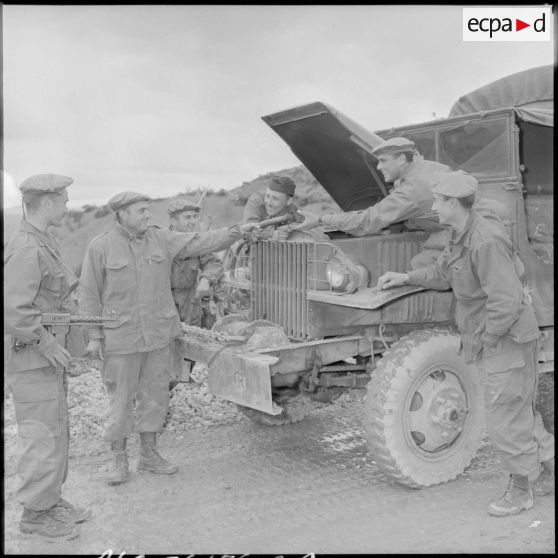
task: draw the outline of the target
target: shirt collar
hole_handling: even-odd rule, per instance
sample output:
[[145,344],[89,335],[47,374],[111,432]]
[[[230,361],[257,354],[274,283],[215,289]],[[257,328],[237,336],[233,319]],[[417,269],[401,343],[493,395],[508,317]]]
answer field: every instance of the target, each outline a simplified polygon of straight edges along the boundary
[[139,236],[131,234],[130,232],[117,221],[115,221],[114,226],[117,231],[123,236],[130,241],[134,241],[139,243],[142,242],[145,237],[145,234]]
[[399,180],[403,180],[402,179],[407,177],[416,166],[416,162],[414,160],[410,162],[409,162],[408,166],[405,168]]
[[471,233],[472,231],[473,225],[476,220],[476,212],[472,209],[466,223],[464,229],[461,233],[457,234],[454,230],[450,241],[452,244],[462,244],[465,246],[469,246]]
[[47,233],[40,230],[30,223],[25,219],[22,219],[20,223],[20,229],[21,231],[30,233],[37,237],[44,242],[50,247],[57,250],[57,244],[54,238]]

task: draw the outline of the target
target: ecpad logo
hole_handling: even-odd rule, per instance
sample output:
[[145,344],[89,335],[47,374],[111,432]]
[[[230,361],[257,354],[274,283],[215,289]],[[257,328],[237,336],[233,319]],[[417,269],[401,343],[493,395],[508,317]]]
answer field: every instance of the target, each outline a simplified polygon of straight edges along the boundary
[[547,6],[519,8],[510,7],[506,8],[463,8],[463,41],[550,41],[552,34],[551,28],[553,21],[551,7]]

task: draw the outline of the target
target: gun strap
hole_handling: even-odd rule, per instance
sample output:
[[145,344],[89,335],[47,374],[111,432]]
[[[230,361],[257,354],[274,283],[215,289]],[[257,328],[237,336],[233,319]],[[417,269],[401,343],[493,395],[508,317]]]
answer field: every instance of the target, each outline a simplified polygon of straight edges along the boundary
[[[41,247],[44,247],[55,260],[60,263],[76,282],[77,283],[76,287],[70,289],[70,293],[79,285],[83,287],[91,296],[95,298],[95,295],[88,289],[80,283],[79,279],[75,273],[71,270],[57,253],[49,246],[45,243],[43,241],[39,236],[34,233],[30,231],[30,235],[31,234],[38,240]],[[104,306],[99,302],[99,306],[102,312]]]

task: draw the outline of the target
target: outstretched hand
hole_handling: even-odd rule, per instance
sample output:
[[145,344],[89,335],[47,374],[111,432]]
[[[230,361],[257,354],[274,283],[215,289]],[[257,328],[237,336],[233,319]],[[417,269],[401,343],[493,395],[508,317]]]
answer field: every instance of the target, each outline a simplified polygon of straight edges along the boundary
[[319,226],[319,220],[320,216],[313,213],[304,211],[298,210],[298,214],[304,217],[304,221],[300,223],[295,223],[290,225],[291,230],[302,231],[312,229]]
[[259,228],[259,223],[257,222],[246,222],[248,223],[239,224],[239,228],[241,233],[243,234],[247,234]]

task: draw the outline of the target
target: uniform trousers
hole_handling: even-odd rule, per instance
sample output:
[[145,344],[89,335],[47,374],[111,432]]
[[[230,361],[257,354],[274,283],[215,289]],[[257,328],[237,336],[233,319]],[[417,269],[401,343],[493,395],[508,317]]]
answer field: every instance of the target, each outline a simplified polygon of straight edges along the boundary
[[511,474],[526,475],[532,482],[538,477],[540,463],[554,457],[554,436],[545,430],[541,416],[535,409],[537,381],[536,364],[536,341],[525,343],[518,343],[508,338],[502,338],[494,349],[484,349],[480,363],[485,385],[486,408],[488,432],[492,442],[500,454],[506,468]]
[[[169,386],[170,350],[168,345],[163,348],[150,351],[119,355],[106,355],[102,375],[109,399],[108,415],[103,436],[105,440],[110,441],[120,440],[129,436],[134,430],[138,432],[161,432],[163,427],[169,404]],[[133,415],[134,407],[135,401],[135,429]]]
[[60,500],[62,486],[68,475],[69,428],[67,400],[67,381],[64,373],[56,373],[54,367],[49,366],[41,368],[6,373],[7,382],[12,394],[18,430],[17,463],[18,480],[15,495],[18,502],[28,509],[35,511],[40,511],[51,508]]

